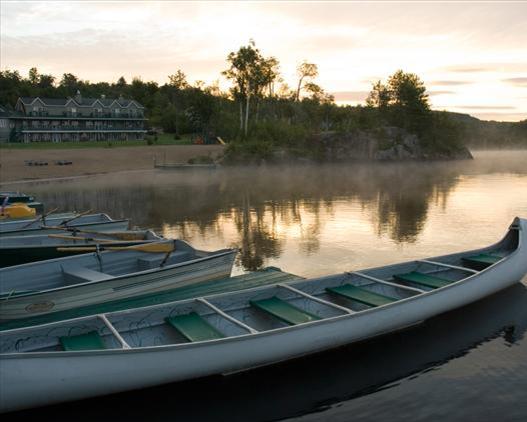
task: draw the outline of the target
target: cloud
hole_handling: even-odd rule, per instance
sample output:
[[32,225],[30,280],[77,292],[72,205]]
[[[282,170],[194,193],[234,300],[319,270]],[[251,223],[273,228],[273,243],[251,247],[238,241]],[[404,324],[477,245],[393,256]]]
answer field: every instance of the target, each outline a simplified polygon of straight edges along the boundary
[[427,91],[430,96],[443,95],[451,94],[455,94],[456,93],[455,91],[447,90],[430,90],[432,91]]
[[368,91],[341,91],[339,92],[333,92],[330,94],[334,95],[336,101],[364,101],[367,97],[369,93]]
[[517,86],[523,86],[527,87],[527,77],[517,77],[515,78],[511,78],[503,79],[503,83],[504,82]]
[[507,121],[515,122],[520,121],[527,119],[527,113],[502,113],[496,112],[498,113],[472,113],[470,114],[482,120]]
[[486,72],[494,70],[494,69],[490,67],[486,67],[458,66],[451,66],[444,69],[450,72],[465,73],[471,73]]
[[469,84],[473,83],[469,81],[451,80],[438,80],[440,81],[435,81],[429,82],[429,85],[438,86],[454,86],[461,85]]
[[494,62],[492,63],[471,63],[470,65],[462,64],[446,66],[437,70],[456,73],[472,73],[495,72],[527,72],[527,62]]
[[515,110],[516,108],[517,107],[511,106],[503,106],[495,105],[491,106],[475,105],[464,105],[462,106],[454,106],[453,108],[461,109],[482,110]]

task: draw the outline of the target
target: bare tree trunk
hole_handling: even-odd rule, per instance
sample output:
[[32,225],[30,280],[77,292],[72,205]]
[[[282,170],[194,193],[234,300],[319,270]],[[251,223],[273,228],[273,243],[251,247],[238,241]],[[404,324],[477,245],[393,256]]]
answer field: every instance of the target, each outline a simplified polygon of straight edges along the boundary
[[248,128],[249,108],[250,98],[250,94],[248,91],[246,99],[245,122],[245,126],[244,130],[245,136],[247,136]]
[[299,81],[297,89],[296,97],[296,101],[299,101],[299,97],[301,88],[302,80],[303,82],[303,78],[302,76],[299,80]]
[[256,102],[256,106],[255,117],[255,121],[257,124],[259,117],[259,111],[260,105],[260,101],[257,97]]

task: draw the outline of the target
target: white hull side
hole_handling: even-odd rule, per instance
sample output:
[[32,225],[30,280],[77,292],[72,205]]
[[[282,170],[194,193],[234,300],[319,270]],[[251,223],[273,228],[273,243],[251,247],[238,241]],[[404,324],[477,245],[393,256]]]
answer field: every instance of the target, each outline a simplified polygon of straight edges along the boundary
[[[230,276],[235,256],[234,251],[228,254],[207,258],[199,261],[180,264],[158,271],[151,271],[127,277],[118,278],[94,284],[86,284],[75,287],[28,296],[9,299],[0,305],[0,321],[26,318],[53,312],[57,312],[79,307],[108,302],[167,290],[209,280],[218,279]],[[35,304],[50,308],[41,312],[29,311],[39,307]]]
[[121,350],[86,352],[41,353],[24,355],[4,355],[0,361],[0,411],[8,411],[113,393],[215,374],[241,370],[272,363],[354,342],[399,329],[478,300],[516,283],[527,271],[525,257],[517,253],[486,271],[442,289],[407,299],[385,306],[350,315],[260,333],[200,343]]

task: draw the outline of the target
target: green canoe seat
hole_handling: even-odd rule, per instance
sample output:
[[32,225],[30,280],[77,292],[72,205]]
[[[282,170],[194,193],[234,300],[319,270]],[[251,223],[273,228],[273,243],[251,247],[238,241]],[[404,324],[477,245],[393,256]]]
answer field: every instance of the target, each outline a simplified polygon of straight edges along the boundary
[[276,297],[271,297],[271,298],[253,301],[251,299],[250,304],[254,307],[265,312],[282,321],[290,325],[294,325],[322,319],[316,315],[307,312]]
[[60,343],[64,351],[70,351],[93,350],[104,349],[106,348],[100,336],[97,331],[92,331],[85,334],[78,335],[74,336],[66,336],[60,337]]
[[469,267],[474,267],[478,270],[481,270],[493,264],[494,264],[502,259],[502,257],[490,254],[485,254],[483,253],[476,255],[462,258],[463,264]]
[[376,293],[354,286],[350,284],[346,284],[341,286],[329,288],[326,288],[326,291],[364,304],[370,306],[381,306],[396,301],[397,299]]
[[219,331],[195,312],[166,318],[165,320],[169,324],[188,340],[192,342],[202,341],[225,338],[225,336]]
[[409,282],[420,285],[425,287],[434,288],[434,289],[443,287],[448,285],[452,283],[453,281],[430,275],[414,271],[413,272],[402,274],[397,274],[392,277],[400,281]]

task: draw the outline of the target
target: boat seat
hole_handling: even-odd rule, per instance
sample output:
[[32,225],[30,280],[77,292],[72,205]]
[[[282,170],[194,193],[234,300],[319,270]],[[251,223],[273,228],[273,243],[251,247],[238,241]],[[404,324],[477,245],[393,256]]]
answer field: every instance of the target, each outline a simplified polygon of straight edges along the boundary
[[462,261],[465,266],[478,270],[482,270],[504,258],[496,255],[482,253],[477,255],[462,258]]
[[84,267],[70,267],[66,268],[63,268],[62,271],[65,278],[68,283],[75,284],[81,282],[102,281],[114,278],[114,276],[97,271]]
[[169,324],[188,340],[192,342],[225,338],[224,334],[219,331],[195,312],[190,313],[166,318],[165,321]]
[[100,336],[97,331],[92,331],[85,334],[78,335],[74,336],[64,336],[59,339],[61,345],[64,351],[96,350],[106,348]]
[[[137,259],[140,271],[152,269],[159,267],[165,258],[165,254],[158,254],[146,255],[145,256]],[[183,261],[187,256],[189,252],[184,251],[172,252],[164,265],[170,265],[179,262]]]
[[443,287],[452,283],[454,281],[419,272],[413,271],[408,273],[402,274],[397,274],[393,276],[395,280],[406,282],[410,282],[422,286],[435,289]]
[[270,297],[272,298],[254,301],[250,301],[250,304],[254,307],[265,312],[282,321],[290,325],[294,325],[322,319],[316,315],[307,312],[276,297]]
[[372,292],[350,284],[346,284],[341,286],[329,288],[326,288],[326,291],[364,304],[370,306],[380,306],[397,301],[397,299],[387,296]]

